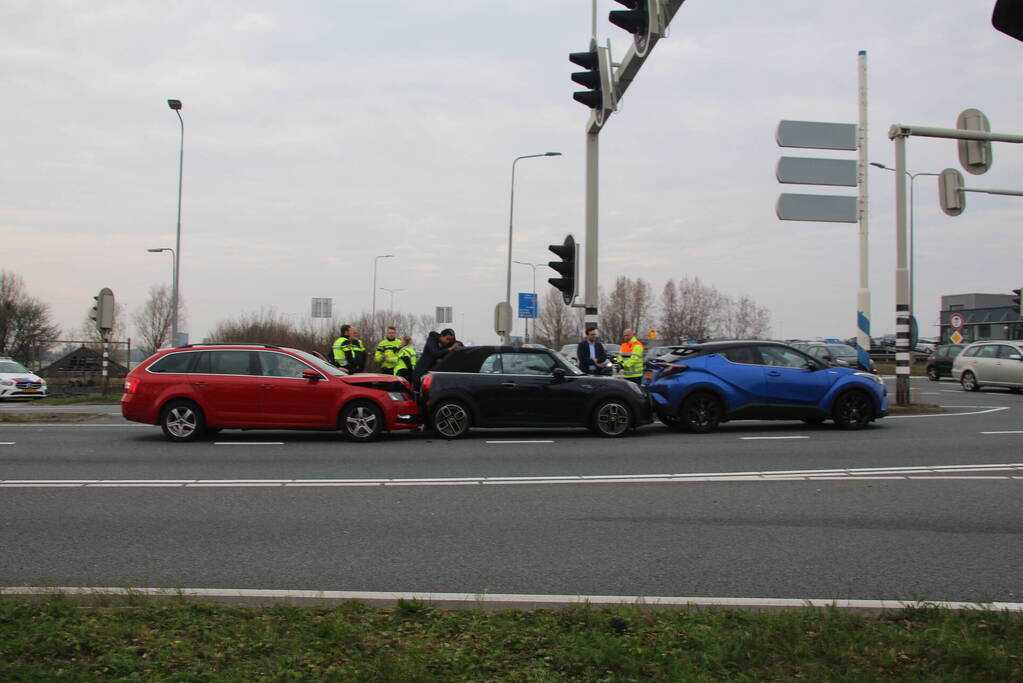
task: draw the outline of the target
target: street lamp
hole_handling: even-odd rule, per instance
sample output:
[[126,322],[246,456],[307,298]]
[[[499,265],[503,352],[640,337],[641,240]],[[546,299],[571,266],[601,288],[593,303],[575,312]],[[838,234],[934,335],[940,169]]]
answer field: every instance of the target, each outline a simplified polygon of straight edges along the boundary
[[385,258],[393,258],[393,254],[388,254],[386,255],[382,255],[376,256],[374,260],[373,281],[372,307],[371,320],[371,327],[374,328],[370,333],[375,334],[375,326],[376,322],[375,313],[376,300],[377,282],[377,266],[380,259]]
[[[151,253],[170,252],[172,255],[172,273],[176,273],[178,268],[177,259],[177,252],[172,248],[167,247],[165,248],[150,248],[146,250]],[[176,296],[175,298],[172,294],[172,306],[175,306],[175,309],[172,314],[172,320],[176,320]],[[173,337],[170,342],[172,347],[175,345],[176,341]]]
[[[940,173],[924,172],[914,172],[906,171],[905,174],[910,178],[909,201],[909,242],[908,247],[909,279],[909,308],[911,316],[915,314],[914,295],[914,282],[915,278],[914,257],[914,185],[915,179],[919,176],[940,176]],[[877,162],[870,162],[870,165],[886,170],[896,172],[896,169],[887,166]]]
[[[547,265],[544,263],[537,263],[537,264],[515,260],[514,263],[531,267],[533,271],[533,278],[532,293],[536,295],[536,269],[538,266]],[[529,343],[530,340],[529,335],[529,318],[525,318],[525,342]]]
[[[562,156],[560,152],[547,152],[540,154],[535,154],[519,156],[514,160],[512,165],[509,219],[509,227],[506,290],[506,297],[505,302],[509,307],[511,304],[511,276],[512,254],[513,218],[514,200],[515,166],[519,160],[528,158]],[[502,344],[508,344],[510,331],[506,331],[502,340]]]
[[394,308],[394,293],[396,292],[403,291],[407,288],[392,288],[380,287],[379,289],[383,291],[388,291],[391,295],[390,309],[389,310],[393,312]]
[[179,179],[177,215],[176,244],[174,254],[174,267],[172,289],[172,335],[171,346],[176,347],[178,343],[178,338],[179,264],[181,232],[181,211],[183,168],[183,147],[184,131],[183,120],[180,113],[182,106],[181,101],[176,99],[168,99],[168,105],[178,116],[181,128],[181,138],[179,160]]

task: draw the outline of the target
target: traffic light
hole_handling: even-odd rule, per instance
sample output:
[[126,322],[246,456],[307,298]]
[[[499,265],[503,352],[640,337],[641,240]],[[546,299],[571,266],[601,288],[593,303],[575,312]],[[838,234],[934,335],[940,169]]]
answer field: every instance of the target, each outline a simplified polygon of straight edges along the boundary
[[992,24],[997,30],[1023,42],[1023,5],[1017,0],[997,0],[992,13]]
[[568,235],[562,244],[549,245],[549,249],[562,260],[548,262],[548,265],[558,273],[561,277],[549,278],[548,282],[562,292],[565,305],[571,305],[575,297],[577,278],[577,247],[573,235]]
[[109,288],[104,288],[100,290],[99,294],[93,297],[96,302],[91,309],[90,316],[99,332],[104,335],[110,331],[113,326],[114,310],[114,296],[112,292]]
[[946,168],[938,175],[940,208],[949,216],[958,216],[965,210],[965,203],[964,180],[962,173],[953,168]]
[[609,12],[609,20],[615,25],[633,34],[635,51],[638,57],[645,57],[651,43],[651,34],[657,31],[658,19],[659,0],[614,0],[628,8],[627,10],[613,10]]
[[1012,289],[1013,294],[1015,295],[1012,300],[1012,302],[1017,312],[1021,315],[1023,315],[1023,302],[1020,300],[1023,299],[1023,288]]
[[571,80],[587,88],[588,90],[574,92],[573,99],[598,112],[605,106],[605,102],[610,93],[606,92],[605,86],[609,85],[602,70],[602,49],[593,44],[588,52],[569,53],[569,61],[587,70],[571,73]]
[[[978,175],[986,173],[993,161],[992,146],[991,141],[971,140],[958,140],[958,152],[961,166],[971,174]],[[984,113],[973,108],[962,111],[957,118],[957,129],[967,131],[990,132],[990,122]]]

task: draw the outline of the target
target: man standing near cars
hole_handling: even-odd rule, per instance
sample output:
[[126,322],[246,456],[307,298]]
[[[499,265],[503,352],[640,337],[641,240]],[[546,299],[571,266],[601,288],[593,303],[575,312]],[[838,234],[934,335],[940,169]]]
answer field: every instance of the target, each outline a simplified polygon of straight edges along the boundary
[[348,337],[342,347],[344,354],[346,364],[344,367],[351,373],[360,373],[365,370],[366,360],[366,349],[359,337],[359,328],[350,325],[348,332]]
[[345,368],[347,364],[345,356],[344,347],[348,340],[348,336],[350,328],[349,324],[342,324],[340,331],[340,335],[333,343],[331,349],[331,358],[334,365],[341,368]]
[[576,357],[578,360],[578,366],[584,373],[597,375],[601,373],[607,360],[607,356],[603,344],[597,341],[598,333],[597,328],[594,327],[586,331],[585,339],[578,344]]
[[620,347],[618,361],[622,368],[624,379],[640,385],[644,366],[643,356],[644,349],[642,344],[635,335],[631,327],[623,330],[623,342]]
[[386,338],[382,340],[377,344],[374,356],[374,360],[377,364],[383,374],[395,374],[395,368],[397,364],[397,352],[402,346],[402,342],[396,338],[396,328],[393,326],[388,326],[386,332]]
[[418,388],[422,378],[444,357],[451,351],[462,347],[461,343],[456,340],[454,329],[446,328],[439,333],[435,331],[430,332],[422,353],[415,367],[413,378],[413,385]]

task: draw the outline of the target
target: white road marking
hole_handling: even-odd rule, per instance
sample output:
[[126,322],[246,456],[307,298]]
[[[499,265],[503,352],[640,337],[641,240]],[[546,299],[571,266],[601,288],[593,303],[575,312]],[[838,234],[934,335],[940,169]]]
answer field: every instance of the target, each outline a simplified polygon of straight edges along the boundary
[[985,435],[992,435],[1015,434],[1023,434],[1023,430],[1016,430],[1014,431],[988,431],[980,432],[980,434]]
[[[888,420],[895,419],[918,418],[948,417],[985,414],[1007,410],[1010,407],[1002,406],[973,412],[961,413],[939,413],[929,414],[907,415],[889,415],[883,419]],[[941,406],[945,408],[975,408],[979,406]]]
[[330,601],[357,600],[379,604],[394,605],[400,600],[417,600],[459,607],[484,605],[508,608],[547,607],[570,604],[620,604],[640,606],[713,606],[756,609],[775,608],[831,607],[855,610],[900,610],[910,607],[934,607],[951,610],[970,610],[1023,612],[1023,602],[908,601],[872,599],[719,597],[644,596],[640,595],[516,594],[357,591],[250,589],[73,587],[0,587],[0,595],[95,595],[144,596],[158,598],[187,596],[193,598],[266,601],[317,600]]
[[553,440],[492,440],[484,442],[487,444],[537,444],[554,443],[556,442]]
[[15,445],[17,443],[12,441],[10,442],[0,442],[0,445],[11,446]]
[[761,437],[740,437],[740,440],[774,440],[797,439],[809,439],[809,436],[763,436]]
[[214,442],[214,445],[221,446],[238,446],[249,445],[253,446],[276,445],[284,445],[284,442]]
[[[871,480],[882,478],[899,480],[948,478],[975,480],[981,477],[966,474],[1005,472],[997,477],[1004,480],[1023,479],[1023,472],[1023,463],[1002,464],[919,466],[900,467],[707,473],[587,475],[430,478],[322,479],[236,479],[118,480],[109,479],[81,480],[0,480],[0,488],[100,488],[131,488],[156,486],[186,488],[222,488],[341,487],[366,487],[481,486],[592,484],[713,483],[735,482]],[[964,476],[950,477],[955,474]]]

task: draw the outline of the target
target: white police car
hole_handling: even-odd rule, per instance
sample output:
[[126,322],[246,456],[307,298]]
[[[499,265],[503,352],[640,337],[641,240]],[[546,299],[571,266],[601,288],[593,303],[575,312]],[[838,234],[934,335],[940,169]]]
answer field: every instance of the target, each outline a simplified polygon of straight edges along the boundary
[[25,398],[38,399],[47,397],[47,384],[45,380],[30,371],[22,365],[10,358],[0,356],[0,400],[11,398]]

